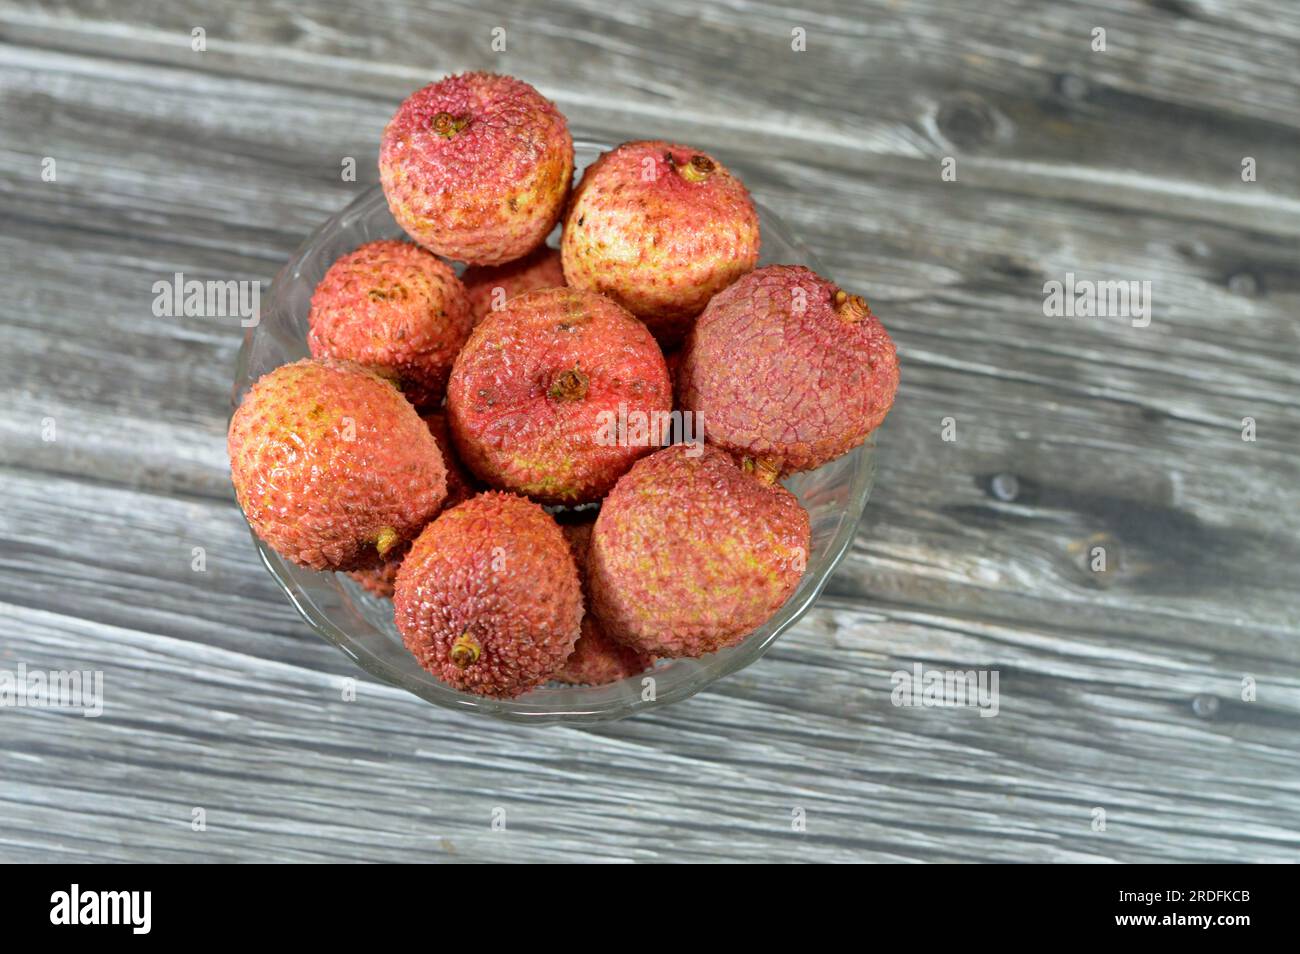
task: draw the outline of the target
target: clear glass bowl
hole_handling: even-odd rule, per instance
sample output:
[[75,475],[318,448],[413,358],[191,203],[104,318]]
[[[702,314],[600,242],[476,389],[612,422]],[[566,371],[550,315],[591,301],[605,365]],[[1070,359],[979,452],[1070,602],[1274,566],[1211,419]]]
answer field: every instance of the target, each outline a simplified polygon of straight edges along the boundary
[[[531,724],[608,721],[691,696],[714,681],[752,663],[813,604],[851,542],[873,482],[874,446],[870,443],[810,473],[798,475],[784,482],[811,515],[812,544],[807,569],[796,592],[770,620],[738,645],[699,659],[662,660],[652,672],[600,687],[543,686],[515,699],[488,699],[455,691],[421,668],[404,647],[394,624],[391,602],[369,594],[346,575],[305,569],[285,560],[254,536],[262,560],[307,624],[371,675],[438,705]],[[391,216],[379,186],[372,187],[311,234],[274,279],[258,324],[248,330],[239,356],[232,397],[232,411],[253,381],[276,367],[309,355],[306,342],[309,301],[315,287],[333,261],[367,241],[404,235]],[[820,272],[818,262],[761,203],[757,203],[762,229],[762,263],[802,264]],[[610,146],[595,141],[575,140],[575,159],[579,172]],[[653,693],[648,692],[644,677],[653,676]]]

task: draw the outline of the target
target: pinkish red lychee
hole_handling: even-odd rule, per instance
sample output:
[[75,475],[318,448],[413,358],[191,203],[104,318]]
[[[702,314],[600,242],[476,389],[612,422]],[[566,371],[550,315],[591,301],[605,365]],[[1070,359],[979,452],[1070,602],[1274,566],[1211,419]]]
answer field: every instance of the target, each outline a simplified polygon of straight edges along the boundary
[[671,380],[676,391],[676,382],[683,354],[682,349],[678,348],[669,351],[665,353],[665,362]]
[[[605,685],[648,670],[654,666],[654,657],[621,644],[607,636],[593,614],[587,612],[583,616],[581,634],[573,651],[560,671],[553,677],[553,681],[573,685]],[[567,540],[583,586],[584,600],[588,599],[585,581],[585,569],[593,525],[590,520],[576,523],[560,523],[561,528]]]
[[570,655],[579,636],[583,608],[578,576],[567,544],[556,522],[538,505],[511,494],[487,492],[442,513],[420,534],[398,572],[394,599],[396,624],[405,644],[421,666],[452,687],[484,696],[513,697],[549,680]]
[[422,419],[433,436],[443,456],[447,472],[447,495],[442,509],[448,509],[475,495],[476,491],[473,478],[464,468],[455,452],[445,412],[439,411],[422,415]]
[[559,220],[573,174],[573,146],[566,122],[554,105],[528,84],[510,77],[481,72],[456,75],[420,89],[405,100],[383,132],[379,158],[381,184],[394,218],[411,237],[435,253],[472,264],[495,265],[521,257],[540,245]]
[[543,245],[523,258],[498,266],[474,266],[466,269],[462,276],[470,302],[475,325],[493,311],[500,310],[509,299],[525,292],[544,288],[563,287],[565,283],[559,251]]
[[811,542],[809,516],[790,491],[738,466],[728,454],[714,447],[675,444],[636,463],[604,501],[594,527],[587,564],[588,606],[609,636],[638,651],[657,656],[698,656],[737,644],[768,620],[793,594],[806,566]]
[[635,460],[652,450],[653,435],[664,428],[671,412],[671,390],[662,354],[646,327],[609,299],[590,292],[560,288],[534,291],[515,297],[477,326],[455,364],[448,390],[448,419],[459,456],[475,475],[494,487],[515,491],[547,504],[577,504],[601,499]]
[[858,446],[881,423],[893,404],[899,381],[898,356],[889,335],[864,301],[804,267],[776,265],[755,270],[716,296],[698,320],[689,339],[676,378],[680,407],[699,416],[707,440],[768,470],[784,474],[812,469]]
[[441,401],[453,361],[467,338],[473,324],[467,292],[452,270],[431,252],[405,241],[380,240],[367,243],[333,263],[313,293],[309,317],[308,343],[313,356],[355,360],[394,380],[417,408]]
[[314,569],[349,570],[373,567],[414,537],[437,512],[446,494],[445,468],[437,443],[411,405],[392,384],[360,365],[346,361],[305,359],[276,369],[260,378],[245,396],[229,423],[228,448],[236,496],[253,531],[285,558]]
[[755,267],[760,249],[759,219],[746,188],[719,161],[702,151],[662,141],[639,141],[624,144],[603,155],[586,170],[568,205],[561,245],[564,272],[569,286],[607,294],[643,321],[666,349],[677,345],[712,296]]
[[[475,492],[472,479],[459,462],[454,452],[444,414],[440,412],[433,412],[421,416],[436,441],[445,465],[447,494],[442,506],[444,510],[455,506],[473,496]],[[380,566],[372,569],[352,571],[349,575],[369,591],[377,596],[392,598],[397,572],[410,549],[409,543],[404,543],[388,553]]]

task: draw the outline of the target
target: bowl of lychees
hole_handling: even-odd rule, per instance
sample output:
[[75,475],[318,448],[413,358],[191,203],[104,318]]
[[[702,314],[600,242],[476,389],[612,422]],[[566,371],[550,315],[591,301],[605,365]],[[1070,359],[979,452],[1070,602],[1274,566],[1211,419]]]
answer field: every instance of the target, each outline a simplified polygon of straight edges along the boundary
[[247,331],[236,374],[228,444],[234,490],[264,563],[309,625],[373,676],[441,706],[528,723],[607,721],[680,700],[755,661],[813,605],[852,540],[873,482],[875,434],[895,400],[899,364],[891,338],[862,295],[839,286],[716,153],[664,139],[613,144],[571,133],[566,117],[534,87],[513,77],[477,72],[447,77],[409,95],[387,124],[378,147],[379,181],[311,234],[275,278],[259,321]]

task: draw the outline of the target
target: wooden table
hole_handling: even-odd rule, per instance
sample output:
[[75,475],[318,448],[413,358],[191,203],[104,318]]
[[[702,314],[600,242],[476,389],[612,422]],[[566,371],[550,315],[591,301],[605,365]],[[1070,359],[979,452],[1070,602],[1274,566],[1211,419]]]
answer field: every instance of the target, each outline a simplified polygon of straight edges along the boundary
[[[805,14],[758,2],[496,4],[499,13],[456,2],[4,0],[0,5],[0,480],[0,670],[103,670],[103,716],[29,707],[0,710],[0,860],[664,860],[1083,861],[1296,860],[1300,855],[1300,594],[1300,410],[1300,8],[1282,1],[1126,0],[1095,4],[817,1]],[[445,712],[364,677],[344,702],[345,679],[363,674],[304,627],[257,560],[230,489],[224,441],[238,320],[155,317],[153,283],[173,277],[267,282],[306,233],[373,182],[380,128],[406,93],[448,72],[482,68],[518,74],[555,99],[577,129],[613,139],[669,137],[716,151],[798,232],[838,281],[867,295],[900,346],[904,385],[881,439],[879,479],[851,552],[816,608],[759,663],[685,703],[600,728],[522,728]],[[922,669],[998,671],[1000,713],[892,705],[893,673]],[[1074,280],[1151,282],[1151,321],[1047,315],[1044,283]]]

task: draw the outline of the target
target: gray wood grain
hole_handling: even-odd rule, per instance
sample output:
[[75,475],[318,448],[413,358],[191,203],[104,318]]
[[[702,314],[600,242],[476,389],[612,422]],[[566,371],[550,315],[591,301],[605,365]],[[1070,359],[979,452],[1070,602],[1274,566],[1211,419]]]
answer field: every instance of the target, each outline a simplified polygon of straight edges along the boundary
[[[105,715],[0,709],[0,858],[102,860],[1295,860],[1300,857],[1300,605],[1295,568],[1300,557],[1300,334],[1300,13],[1287,3],[911,4],[823,2],[800,14],[762,3],[521,4],[278,2],[0,2],[0,669],[103,669]],[[689,701],[611,726],[531,729],[456,716],[369,680],[303,626],[257,561],[230,491],[223,442],[238,322],[153,317],[151,284],[171,276],[267,280],[309,230],[373,181],[377,134],[402,95],[439,74],[471,67],[515,72],[555,98],[575,125],[611,139],[665,135],[716,150],[796,230],[838,280],[866,294],[901,346],[903,390],[881,438],[879,481],[853,548],[816,609],[761,662]],[[1152,281],[1152,325],[1044,317],[1042,284],[1065,275]],[[890,675],[917,662],[936,669],[998,669],[1000,715],[892,706]],[[1112,573],[1091,574],[1081,556],[1097,540],[1119,556]],[[1019,478],[1014,501],[992,492],[995,474]],[[1107,28],[1107,52],[1089,49],[1093,27]],[[355,157],[360,181],[342,182],[340,163]],[[207,30],[207,52],[190,50],[192,28]],[[191,547],[206,549],[207,571],[191,570]],[[491,51],[492,28],[506,28],[507,51]],[[1245,416],[1257,419],[1258,441],[1240,439]],[[958,440],[941,440],[942,418],[956,418]],[[807,51],[789,49],[794,27],[807,30]],[[1245,156],[1257,160],[1258,181],[1240,179]],[[1244,676],[1257,681],[1257,701],[1240,700]],[[57,181],[41,181],[43,158],[57,160]],[[939,177],[946,156],[957,158],[956,182]],[[192,809],[207,811],[207,831],[191,830]]]

